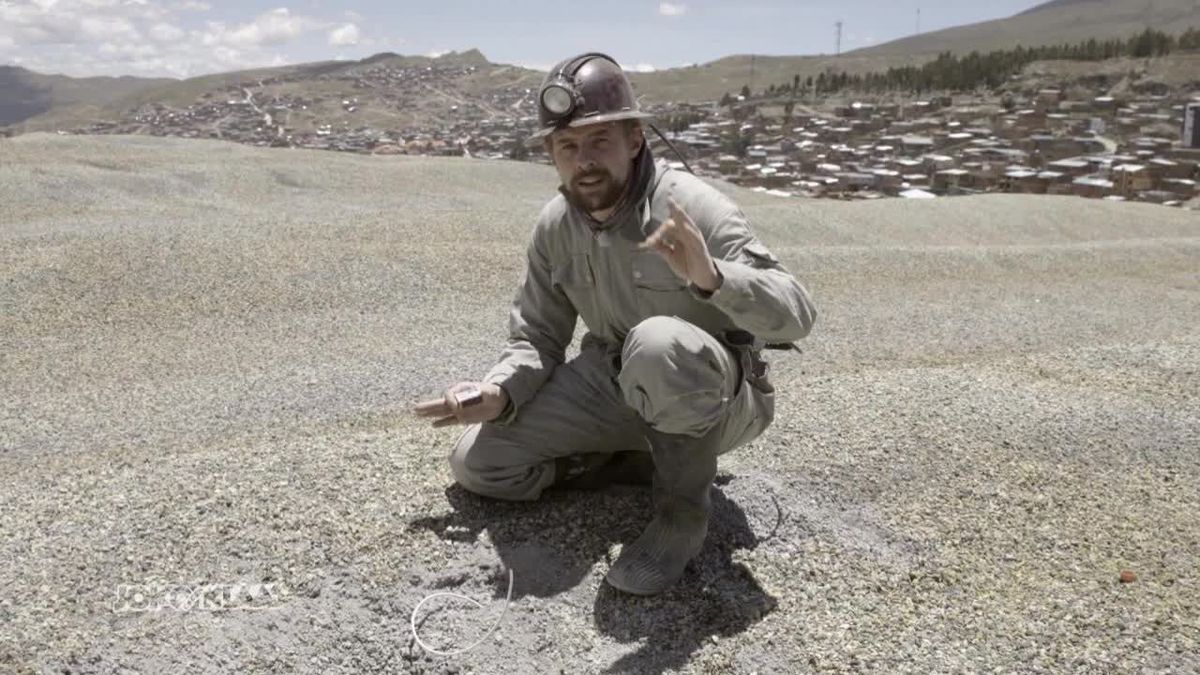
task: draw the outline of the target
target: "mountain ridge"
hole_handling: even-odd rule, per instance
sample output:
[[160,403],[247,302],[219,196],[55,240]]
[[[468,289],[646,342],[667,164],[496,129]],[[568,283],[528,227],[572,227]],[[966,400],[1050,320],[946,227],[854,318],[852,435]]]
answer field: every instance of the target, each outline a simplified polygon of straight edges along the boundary
[[1104,0],[1051,0],[1013,15],[1018,16],[1033,14],[1043,11],[1053,9],[1059,7],[1073,5],[1080,5],[1099,2]]
[[1177,35],[1190,28],[1200,28],[1200,4],[1193,0],[1156,0],[1132,3],[1127,0],[1052,0],[1010,17],[952,27],[906,37],[848,53],[863,56],[930,56],[947,51],[959,54],[975,51],[984,52],[1021,46],[1030,47],[1060,44],[1073,44],[1094,38],[1098,40],[1118,38],[1123,39],[1150,28]]
[[[929,32],[838,55],[730,55],[702,64],[649,72],[630,72],[630,78],[640,95],[653,102],[712,100],[749,84],[753,90],[832,70],[852,75],[922,64],[942,52],[962,53],[1014,47],[1083,42],[1089,39],[1127,38],[1148,27],[1177,35],[1189,28],[1200,28],[1200,4],[1195,0],[1156,0],[1146,8],[1120,0],[1052,0],[1010,17]],[[348,76],[376,67],[406,68],[436,64],[505,73],[501,85],[516,82],[536,86],[538,71],[508,64],[491,63],[478,48],[432,56],[380,52],[356,61],[323,61],[209,74],[186,79],[84,78],[40,74],[17,67],[0,65],[0,125],[22,124],[22,128],[47,129],[91,119],[107,119],[118,113],[152,103],[185,108],[206,94],[275,77],[300,79],[341,74]],[[488,82],[476,80],[469,85],[476,90],[487,90]]]

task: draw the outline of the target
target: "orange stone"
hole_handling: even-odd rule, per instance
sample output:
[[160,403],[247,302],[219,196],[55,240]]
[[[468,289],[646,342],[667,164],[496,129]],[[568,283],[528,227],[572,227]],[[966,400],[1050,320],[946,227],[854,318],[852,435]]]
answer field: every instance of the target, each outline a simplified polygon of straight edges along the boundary
[[1120,573],[1119,579],[1121,583],[1131,583],[1137,579],[1136,575],[1133,571],[1129,570],[1122,570]]

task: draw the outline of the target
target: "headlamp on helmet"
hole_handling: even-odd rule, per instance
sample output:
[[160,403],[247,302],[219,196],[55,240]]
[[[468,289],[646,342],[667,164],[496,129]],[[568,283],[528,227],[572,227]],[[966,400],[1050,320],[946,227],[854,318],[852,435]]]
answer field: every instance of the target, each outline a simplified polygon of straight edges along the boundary
[[543,88],[540,95],[541,105],[545,111],[554,117],[560,119],[569,117],[576,106],[576,95],[572,87],[564,81],[558,81],[547,85]]
[[588,52],[556,64],[546,76],[537,92],[534,103],[538,113],[538,129],[526,141],[531,146],[541,143],[557,129],[635,119],[649,119],[650,115],[639,110],[632,86],[623,70],[612,57],[598,52]]

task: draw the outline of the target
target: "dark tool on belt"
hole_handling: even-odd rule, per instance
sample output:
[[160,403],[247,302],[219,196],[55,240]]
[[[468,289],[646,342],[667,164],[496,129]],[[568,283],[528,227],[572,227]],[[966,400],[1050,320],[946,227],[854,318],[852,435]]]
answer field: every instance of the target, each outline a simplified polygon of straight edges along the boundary
[[768,343],[749,332],[740,330],[731,330],[724,333],[725,339],[730,345],[737,346],[751,346],[755,351],[763,349],[786,351],[794,350],[801,353],[801,349],[793,343]]

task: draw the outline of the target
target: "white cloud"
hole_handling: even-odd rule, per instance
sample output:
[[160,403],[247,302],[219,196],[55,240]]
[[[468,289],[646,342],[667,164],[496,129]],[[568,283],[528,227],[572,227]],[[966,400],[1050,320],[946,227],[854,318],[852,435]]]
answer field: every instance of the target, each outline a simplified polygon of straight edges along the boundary
[[140,33],[129,20],[124,18],[94,17],[85,17],[80,21],[80,26],[83,36],[92,40],[106,39],[108,40],[115,39],[138,40],[142,37]]
[[228,29],[220,22],[209,22],[208,34],[205,39],[214,44],[218,43],[240,48],[249,48],[281,44],[294,40],[304,33],[322,26],[321,22],[303,15],[294,15],[286,8],[281,7],[263,13],[250,22],[237,25]]
[[687,5],[683,3],[679,3],[661,2],[659,6],[659,13],[660,15],[669,17],[680,16],[686,13],[687,9]]
[[219,63],[228,67],[233,67],[240,63],[245,63],[247,60],[243,57],[241,52],[237,49],[225,46],[215,46],[213,53]]
[[18,3],[0,0],[0,37],[22,47],[95,43],[103,40],[120,39],[137,40],[142,36],[135,25],[162,16],[163,10],[158,6],[119,3],[114,0],[40,0]]
[[[288,51],[277,46],[292,44],[309,34],[334,29],[338,25],[279,6],[238,24],[203,20],[213,6],[201,0],[0,0],[0,53],[4,61],[15,62],[19,54],[21,64],[36,71],[77,76],[120,75],[187,77],[205,73],[275,65],[287,62]],[[342,39],[352,37],[344,29]],[[357,44],[368,42],[359,38]]]
[[174,25],[165,22],[156,24],[150,28],[149,33],[154,40],[161,42],[174,42],[185,36],[186,32]]
[[348,23],[331,30],[328,35],[328,44],[332,46],[352,46],[358,44],[360,39],[360,33],[358,27],[352,23]]
[[97,49],[100,54],[119,61],[137,61],[160,55],[158,48],[149,44],[124,43],[120,44],[105,42]]
[[641,73],[646,73],[653,72],[657,70],[652,64],[644,63],[639,63],[629,68],[625,68],[625,70]]

